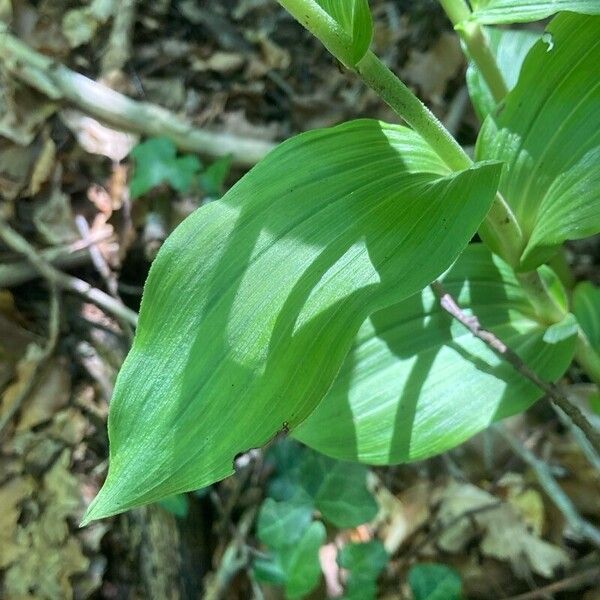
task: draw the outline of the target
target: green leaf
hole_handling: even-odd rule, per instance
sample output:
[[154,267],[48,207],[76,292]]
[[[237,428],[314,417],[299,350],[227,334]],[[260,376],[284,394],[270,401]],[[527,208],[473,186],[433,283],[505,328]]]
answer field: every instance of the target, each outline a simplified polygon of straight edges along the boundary
[[277,502],[271,498],[268,498],[262,503],[257,522],[257,534],[260,541],[272,548],[280,548],[287,545],[296,543],[309,526],[312,520],[312,509],[311,505],[288,502]]
[[452,263],[481,223],[495,194],[500,169],[498,164],[480,164],[462,172],[450,173],[419,135],[403,127],[362,120],[297,136],[280,145],[234,186],[222,199],[204,206],[188,217],[162,245],[146,282],[135,340],[117,379],[109,413],[110,465],[106,483],[86,514],[86,520],[106,516],[177,493],[202,487],[232,474],[235,455],[262,445],[280,430],[293,429],[311,413],[331,385],[361,324],[372,313],[418,291]]
[[556,344],[577,335],[578,329],[578,324],[577,320],[573,314],[567,313],[563,319],[559,322],[555,323],[548,327],[543,337],[543,341],[550,344]]
[[546,18],[560,11],[568,11],[590,15],[600,15],[600,3],[596,0],[474,0],[474,10],[472,19],[484,24],[503,24],[529,22]]
[[361,60],[368,50],[371,42],[373,29],[372,18],[369,7],[368,0],[345,0],[341,2],[340,0],[317,0],[317,3],[340,25],[351,41],[351,46],[347,58],[344,57],[347,66],[354,66]]
[[[431,289],[426,290],[396,305],[373,314],[361,327],[354,345],[330,391],[314,412],[292,433],[296,438],[319,451],[337,458],[373,464],[391,464],[422,459],[442,452],[456,446],[497,420],[524,410],[544,394],[441,309]],[[525,362],[544,379],[554,381],[563,374],[572,359],[575,341],[572,337],[553,345],[542,342],[546,327],[536,321],[534,312],[510,268],[484,246],[470,245],[452,268],[441,279],[445,288],[466,312],[476,314],[483,326],[491,330],[520,355]]]
[[453,569],[445,565],[432,563],[421,563],[411,567],[408,574],[408,579],[414,600],[461,600],[462,596],[462,583],[459,574]]
[[184,518],[188,515],[188,500],[185,494],[181,494],[164,498],[158,503],[161,507],[177,517]]
[[536,43],[525,60],[517,86],[507,97],[503,110],[497,115],[492,114],[486,119],[477,143],[476,152],[478,160],[497,159],[507,162],[499,188],[515,213],[524,233],[526,245],[521,260],[522,270],[530,270],[547,260],[565,240],[587,237],[600,231],[600,171],[597,167],[600,160],[600,78],[596,77],[600,60],[600,18],[565,13],[558,16],[550,23],[546,37]]
[[[490,47],[509,90],[513,89],[516,85],[523,62],[532,46],[540,39],[541,33],[525,30],[506,30],[489,27],[486,31],[490,43]],[[481,122],[490,113],[495,111],[497,106],[492,94],[475,64],[471,61],[467,70],[466,80],[470,96],[474,107]]]
[[589,282],[582,282],[576,286],[573,295],[573,310],[578,322],[592,346],[595,350],[600,351],[600,287],[596,287]]
[[214,196],[220,196],[222,193],[225,180],[230,171],[231,163],[231,156],[225,156],[216,160],[204,170],[200,176],[200,184],[205,193]]
[[337,564],[348,571],[348,578],[345,586],[344,595],[344,600],[370,600],[375,598],[376,592],[376,580],[389,561],[389,557],[382,543],[378,539],[365,543],[347,543],[337,554]]
[[146,193],[153,188],[163,183],[167,183],[176,190],[183,193],[188,191],[197,179],[201,168],[201,164],[197,157],[192,155],[185,155],[178,158],[176,147],[170,139],[165,137],[148,138],[148,140],[138,145],[132,150],[131,155],[135,160],[135,168],[130,184],[130,191],[132,198],[136,198]]
[[366,486],[367,470],[364,466],[353,463],[336,461],[311,451],[305,458],[302,464],[300,474],[300,483],[309,496],[313,498],[315,507],[319,510],[325,520],[340,528],[354,527],[372,520],[376,516],[378,509],[377,504]]
[[254,560],[252,565],[254,574],[257,580],[276,585],[284,585],[286,580],[286,574],[283,569],[281,562],[277,556],[269,556],[267,557],[258,557]]
[[296,544],[287,546],[279,550],[279,558],[286,576],[285,588],[286,596],[291,599],[301,597],[311,592],[317,586],[321,572],[319,557],[319,550],[326,537],[325,526],[320,522],[314,521]]

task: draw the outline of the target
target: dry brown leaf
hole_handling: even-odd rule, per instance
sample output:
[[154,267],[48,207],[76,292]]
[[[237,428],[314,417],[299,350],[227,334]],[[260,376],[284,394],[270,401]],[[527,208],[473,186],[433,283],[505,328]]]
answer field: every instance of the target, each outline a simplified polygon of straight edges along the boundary
[[503,560],[509,561],[516,575],[525,576],[531,571],[545,577],[551,577],[558,567],[567,565],[570,560],[568,554],[560,548],[544,541],[529,531],[518,510],[509,503],[501,503],[495,508],[474,512],[469,518],[455,519],[461,515],[498,503],[498,499],[491,494],[473,485],[452,482],[443,493],[437,518],[440,526],[445,528],[438,538],[438,543],[441,548],[449,552],[459,552],[464,550],[468,544],[478,536],[482,536],[480,548],[484,555]]
[[420,528],[430,518],[429,501],[431,494],[431,483],[424,481],[418,483],[404,491],[401,495],[397,497],[390,493],[385,487],[381,486],[376,493],[376,498],[380,508],[377,521],[386,551],[391,555],[395,554],[408,538]]
[[411,51],[409,60],[403,70],[403,76],[405,80],[419,88],[421,97],[430,100],[435,104],[441,104],[449,81],[453,79],[459,72],[464,63],[464,59],[457,36],[451,33],[447,32],[442,34],[435,44],[427,52]]
[[49,178],[54,169],[56,154],[56,146],[52,139],[48,137],[46,137],[43,148],[33,168],[29,185],[28,194],[33,196],[39,192],[42,186]]
[[58,410],[67,405],[70,396],[71,386],[71,381],[66,361],[62,358],[54,358],[49,360],[40,373],[37,381],[31,393],[25,401],[25,410],[23,410],[16,429],[18,431],[25,431],[52,419]]
[[0,489],[0,568],[5,568],[16,560],[26,549],[19,546],[16,542],[16,534],[18,522],[21,512],[21,505],[23,501],[31,495],[34,489],[34,481],[30,476],[23,477],[15,477],[4,484]]
[[72,131],[81,147],[89,153],[105,156],[116,162],[123,160],[130,152],[133,147],[138,143],[139,139],[138,135],[115,130],[76,110],[70,109],[61,111],[60,116],[67,127]]

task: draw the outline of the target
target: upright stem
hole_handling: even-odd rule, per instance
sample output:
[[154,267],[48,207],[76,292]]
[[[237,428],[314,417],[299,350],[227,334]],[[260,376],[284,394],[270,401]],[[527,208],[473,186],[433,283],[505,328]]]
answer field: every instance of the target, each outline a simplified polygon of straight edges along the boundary
[[427,141],[449,168],[456,171],[467,169],[473,164],[470,158],[438,119],[433,114],[387,66],[372,52],[368,51],[355,67],[356,72],[365,83],[370,87],[405,121]]
[[497,104],[507,95],[508,89],[505,80],[490,49],[486,33],[479,24],[469,20],[471,12],[465,0],[439,0],[446,13],[466,47],[469,55],[477,66]]

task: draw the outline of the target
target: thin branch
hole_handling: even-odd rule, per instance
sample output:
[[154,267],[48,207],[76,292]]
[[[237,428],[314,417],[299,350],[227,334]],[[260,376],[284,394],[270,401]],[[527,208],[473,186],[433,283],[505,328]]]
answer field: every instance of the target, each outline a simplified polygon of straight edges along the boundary
[[186,120],[156,105],[136,101],[80,74],[33,50],[10,33],[5,25],[0,22],[0,61],[12,75],[55,101],[67,102],[77,106],[84,112],[109,125],[119,129],[151,136],[167,136],[182,150],[214,157],[231,156],[234,164],[244,167],[251,167],[260,160],[274,147],[273,143],[262,140],[246,138],[224,133],[217,133],[195,128]]
[[[43,260],[58,268],[66,268],[75,267],[89,262],[90,258],[88,247],[109,238],[113,235],[112,228],[106,227],[98,231],[91,231],[88,239],[80,240],[67,244],[46,249],[40,250],[39,254]],[[7,288],[23,284],[39,277],[40,273],[27,259],[0,264],[0,288]]]
[[[110,294],[121,306],[126,308],[118,292],[118,287],[117,280],[106,261],[100,250],[95,243],[91,242],[89,246],[89,250],[90,256],[95,267],[103,279]],[[77,215],[75,218],[75,223],[78,230],[84,240],[88,240],[91,233],[88,223],[83,215]],[[129,339],[133,340],[133,331],[130,324],[127,320],[120,317],[119,321],[123,330]]]
[[60,329],[60,300],[58,291],[56,285],[50,284],[49,289],[50,293],[48,334],[46,343],[42,349],[36,355],[25,358],[33,361],[33,366],[27,379],[22,386],[17,392],[15,397],[2,416],[0,420],[0,439],[8,425],[20,410],[25,400],[29,395],[33,389],[44,364],[53,353],[57,343]]
[[540,485],[565,518],[569,525],[575,533],[593,544],[596,548],[600,548],[600,530],[581,517],[570,499],[557,482],[546,463],[539,459],[504,427],[497,425],[493,428],[508,444],[515,453],[533,470]]
[[482,341],[500,357],[507,362],[518,372],[537,386],[550,398],[551,402],[560,408],[584,433],[596,451],[600,453],[600,434],[587,419],[580,409],[569,401],[555,384],[545,382],[522,361],[520,357],[494,334],[483,328],[476,315],[467,315],[458,305],[454,299],[443,287],[439,281],[434,281],[431,286],[439,301],[442,308],[471,332],[474,336]]
[[543,598],[548,598],[549,594],[554,594],[563,591],[580,589],[581,586],[596,582],[600,583],[600,567],[595,567],[582,572],[552,583],[533,591],[506,598],[505,600],[533,600]]
[[104,292],[90,285],[86,282],[76,277],[68,275],[58,270],[42,258],[38,252],[19,234],[9,225],[4,218],[0,216],[0,237],[11,249],[24,255],[38,271],[50,284],[74,293],[95,304],[107,312],[125,321],[135,328],[137,321],[137,313],[125,306],[117,300]]

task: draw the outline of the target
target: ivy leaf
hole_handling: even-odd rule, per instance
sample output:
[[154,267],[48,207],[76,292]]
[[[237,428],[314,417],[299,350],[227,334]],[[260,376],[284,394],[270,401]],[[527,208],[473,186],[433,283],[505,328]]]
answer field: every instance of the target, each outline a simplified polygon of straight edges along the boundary
[[138,145],[132,150],[131,155],[135,161],[135,168],[130,184],[130,192],[133,199],[143,195],[155,187],[163,183],[167,183],[174,189],[183,193],[188,191],[197,180],[202,166],[197,157],[193,155],[185,155],[178,158],[176,147],[170,139],[165,137],[148,138],[148,140]]
[[495,194],[501,166],[486,163],[452,174],[421,138],[409,129],[362,119],[333,128],[305,133],[281,144],[219,200],[203,206],[184,221],[164,243],[151,268],[142,299],[139,323],[133,345],[117,379],[109,413],[110,464],[107,481],[88,511],[86,521],[213,483],[231,474],[234,456],[265,443],[281,429],[292,430],[312,412],[333,382],[359,328],[367,316],[422,289],[453,262],[482,222]]
[[445,565],[432,563],[421,563],[411,567],[408,574],[408,579],[414,600],[462,600],[462,583],[459,574],[453,569]]
[[498,159],[506,163],[499,189],[512,208],[523,230],[525,241],[520,268],[529,271],[546,261],[564,241],[583,238],[600,232],[600,171],[597,167],[600,159],[600,79],[596,76],[600,62],[600,18],[564,13],[553,20],[541,40],[537,42],[527,56],[517,85],[505,100],[505,105],[498,115],[492,113],[486,120],[477,141],[476,155],[479,160]]
[[286,597],[291,599],[303,597],[308,594],[317,586],[321,572],[319,560],[319,550],[326,537],[326,532],[322,522],[315,521],[306,529],[295,543],[279,547],[267,558],[257,558],[252,565],[256,578],[265,582],[284,586]]
[[327,521],[340,528],[354,527],[372,520],[377,513],[378,507],[376,502],[366,486],[367,469],[363,466],[353,463],[337,461],[316,453],[309,453],[303,462],[300,473],[300,483],[308,494],[313,500],[315,506]]
[[500,24],[519,23],[540,20],[551,16],[560,11],[568,11],[591,15],[600,15],[600,3],[596,0],[473,0],[474,11],[472,15],[472,19],[484,24]]
[[[320,452],[339,459],[360,461],[369,464],[392,464],[423,459],[454,447],[498,420],[526,409],[544,394],[445,312],[429,288],[410,298],[372,315],[361,327],[354,345],[330,391],[316,409],[293,433],[294,437]],[[480,243],[468,247],[455,264],[441,279],[445,288],[467,313],[475,314],[483,324],[519,354],[526,364],[545,380],[554,381],[566,371],[574,354],[575,338],[570,337],[549,345],[543,341],[547,326],[538,321],[511,268]]]
[[280,548],[287,545],[296,543],[309,526],[312,520],[312,507],[308,504],[301,504],[293,502],[276,502],[273,498],[268,498],[262,503],[257,522],[257,534],[260,541],[272,548]]
[[344,600],[373,600],[376,596],[376,580],[389,561],[389,557],[382,543],[378,539],[365,543],[347,543],[337,554],[337,564],[348,571],[348,578],[345,586],[344,595]]

